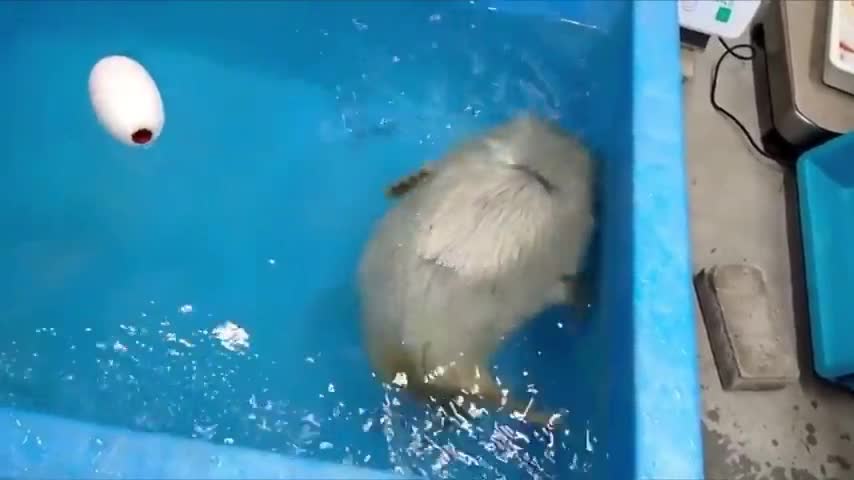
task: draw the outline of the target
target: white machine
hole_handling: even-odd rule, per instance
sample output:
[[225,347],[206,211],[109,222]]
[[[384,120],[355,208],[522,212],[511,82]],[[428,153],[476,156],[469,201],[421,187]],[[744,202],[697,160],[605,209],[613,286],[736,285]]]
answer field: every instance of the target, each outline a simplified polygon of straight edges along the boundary
[[681,26],[687,29],[713,36],[718,36],[725,39],[732,39],[741,36],[750,24],[757,13],[761,4],[761,0],[679,0],[679,21]]
[[827,31],[827,43],[824,56],[823,82],[827,85],[845,92],[854,95],[854,0],[838,0],[830,2]]

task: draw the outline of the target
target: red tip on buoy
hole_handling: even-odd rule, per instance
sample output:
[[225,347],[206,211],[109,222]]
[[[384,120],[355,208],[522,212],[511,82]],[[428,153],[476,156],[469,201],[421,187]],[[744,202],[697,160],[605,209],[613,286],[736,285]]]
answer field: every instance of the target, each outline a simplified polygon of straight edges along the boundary
[[132,141],[137,144],[142,145],[146,144],[152,140],[153,134],[150,130],[146,129],[139,129],[134,132],[131,136]]
[[108,56],[99,60],[91,70],[89,78],[89,92],[92,105],[98,121],[112,137],[128,146],[135,147],[147,147],[157,141],[162,131],[164,120],[163,103],[158,88],[153,79],[143,66],[133,59],[122,56]]

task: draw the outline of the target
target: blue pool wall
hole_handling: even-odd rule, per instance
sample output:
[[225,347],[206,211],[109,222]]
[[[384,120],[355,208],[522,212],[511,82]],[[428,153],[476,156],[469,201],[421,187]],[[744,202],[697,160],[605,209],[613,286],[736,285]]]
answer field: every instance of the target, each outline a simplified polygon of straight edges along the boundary
[[[691,262],[687,222],[687,198],[684,169],[676,2],[655,0],[630,2],[563,1],[543,2],[491,2],[497,9],[522,15],[562,17],[608,30],[609,35],[593,46],[598,90],[609,96],[592,95],[587,110],[598,114],[567,120],[567,127],[580,132],[603,159],[603,221],[599,256],[599,321],[591,325],[586,343],[576,345],[579,358],[594,366],[588,374],[602,377],[597,388],[587,393],[590,413],[606,427],[598,442],[606,447],[598,456],[597,478],[702,478],[702,466],[695,338],[690,271]],[[295,479],[309,470],[324,468],[315,463],[264,454],[265,462],[256,462],[258,453],[194,442],[195,447],[223,461],[213,465],[182,455],[187,441],[163,435],[142,434],[6,409],[0,412],[0,437],[7,446],[0,456],[0,476],[16,476],[37,471],[43,474],[91,473],[103,459],[87,458],[86,451],[36,450],[27,439],[35,432],[58,438],[112,438],[163,459],[156,472],[117,447],[103,472],[120,472],[124,477],[161,476],[184,477],[181,469],[191,465],[196,479],[223,475],[246,478],[270,474]],[[30,7],[8,2],[0,5],[0,36],[15,35],[16,20],[42,14]],[[79,189],[86,188],[86,172],[69,167],[65,177],[80,180]],[[127,159],[128,154],[114,145],[107,160]],[[66,134],[94,135],[103,133],[70,126]],[[252,244],[244,239],[225,239],[215,244]],[[598,383],[590,378],[575,383],[586,386]],[[140,233],[129,224],[123,235]],[[384,4],[390,13],[403,6]],[[62,117],[62,105],[55,105],[57,119]],[[240,60],[240,49],[234,49],[234,61]],[[275,48],[258,55],[275,56]],[[229,51],[221,38],[217,47]],[[198,33],[213,37],[214,30]],[[41,10],[51,6],[46,2],[40,2]],[[171,122],[167,103],[167,130]],[[1,170],[14,179],[14,171]],[[222,470],[223,463],[236,469]],[[203,144],[204,137],[191,139]],[[246,8],[262,8],[256,3]],[[38,72],[57,75],[62,72]]]

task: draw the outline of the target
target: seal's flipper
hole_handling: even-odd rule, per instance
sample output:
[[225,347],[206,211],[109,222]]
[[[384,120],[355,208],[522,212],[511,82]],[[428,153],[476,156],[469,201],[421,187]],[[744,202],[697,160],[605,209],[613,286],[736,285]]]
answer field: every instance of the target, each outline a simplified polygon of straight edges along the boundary
[[587,309],[592,305],[593,297],[589,276],[580,273],[572,275],[563,275],[553,291],[548,293],[548,300],[554,304],[562,304],[573,305],[580,309]]
[[581,287],[581,281],[579,276],[575,275],[564,275],[555,283],[550,291],[546,292],[546,301],[553,305],[571,305],[576,303]]
[[[453,385],[446,383],[441,386],[443,393],[442,397],[447,412],[472,422],[476,419],[471,409],[493,415],[500,411],[504,412],[527,423],[549,428],[560,424],[561,415],[556,415],[551,412],[540,410],[532,407],[529,403],[507,398],[507,393],[485,367],[479,366],[460,371],[460,373],[473,372],[471,378],[464,375],[455,377],[460,385]],[[458,403],[462,397],[462,404]]]
[[579,311],[584,311],[592,307],[595,300],[595,295],[593,289],[593,283],[589,274],[579,274],[574,276],[572,285],[573,291],[573,296],[571,304],[575,306]]
[[399,198],[416,188],[433,174],[433,169],[429,166],[424,166],[416,172],[400,179],[386,189],[386,195],[390,198]]
[[563,418],[565,414],[563,411],[553,412],[538,409],[532,406],[533,402],[529,403],[525,403],[514,400],[506,402],[505,410],[509,410],[511,417],[518,419],[526,423],[550,429],[559,426],[563,423]]
[[[466,361],[477,356],[469,351],[469,355],[465,355],[441,370],[439,374],[430,373],[425,376],[425,382],[421,385],[422,395],[427,396],[436,407],[440,407],[450,416],[461,418],[471,422],[478,415],[470,413],[473,408],[479,410],[485,406],[487,410],[501,406],[495,401],[501,398],[501,391],[494,378],[490,375],[489,370],[480,364]],[[427,357],[422,361],[427,362]]]
[[561,424],[562,415],[534,408],[531,402],[521,402],[513,398],[508,398],[507,390],[503,390],[487,369],[481,367],[477,370],[483,374],[477,379],[478,390],[475,395],[482,401],[474,403],[479,407],[484,407],[490,410],[501,410],[528,423],[548,428]]

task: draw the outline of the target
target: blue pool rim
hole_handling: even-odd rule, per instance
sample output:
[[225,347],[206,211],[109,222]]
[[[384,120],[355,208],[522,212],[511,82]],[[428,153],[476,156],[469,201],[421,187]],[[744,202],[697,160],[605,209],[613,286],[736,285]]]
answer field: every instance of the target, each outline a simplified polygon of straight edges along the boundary
[[[633,134],[633,243],[635,247],[633,274],[635,428],[634,435],[635,479],[699,479],[704,477],[701,432],[699,376],[693,288],[691,281],[692,264],[686,167],[684,159],[681,67],[679,56],[678,6],[675,1],[640,0],[632,3]],[[657,112],[653,120],[642,112]]]
[[[640,479],[703,479],[703,470],[694,296],[691,281],[691,247],[688,223],[688,199],[683,141],[682,91],[679,57],[678,15],[676,0],[639,0],[631,3],[631,18],[632,104],[631,174],[633,181],[631,227],[633,254],[631,302],[633,327],[632,340],[634,410],[626,416],[634,421],[627,444],[633,445],[631,476]],[[111,438],[126,445],[138,445],[137,449],[116,450],[113,464],[124,478],[388,478],[386,473],[352,469],[334,474],[315,462],[161,435],[144,434],[30,413],[0,408],[0,440],[6,441],[4,455],[38,464],[50,463],[58,475],[74,477],[74,472],[91,467],[93,447],[86,442],[77,446],[73,439]],[[43,432],[75,444],[76,448],[39,449],[28,430]],[[157,452],[157,463],[140,452]],[[44,438],[43,445],[60,445]],[[0,476],[10,467],[0,465]]]

